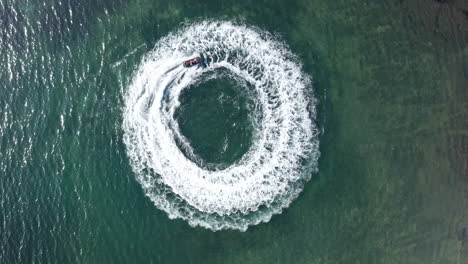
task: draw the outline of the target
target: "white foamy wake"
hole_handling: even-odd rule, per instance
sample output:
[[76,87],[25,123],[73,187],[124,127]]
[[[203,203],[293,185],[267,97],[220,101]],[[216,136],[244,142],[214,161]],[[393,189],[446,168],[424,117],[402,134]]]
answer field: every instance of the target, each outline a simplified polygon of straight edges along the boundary
[[[316,168],[319,154],[318,147],[317,130],[314,122],[316,101],[313,96],[310,78],[301,70],[301,66],[285,45],[266,32],[237,23],[221,21],[205,21],[189,25],[161,39],[150,53],[145,57],[135,75],[126,95],[123,126],[125,142],[132,166],[145,192],[157,207],[167,212],[170,218],[183,218],[193,226],[198,225],[214,230],[231,229],[247,230],[247,226],[269,221],[273,214],[279,213],[295,199]],[[183,90],[210,75],[217,77],[213,73],[221,68],[227,70],[232,77],[250,84],[253,90],[249,92],[255,105],[254,135],[251,147],[238,162],[219,170],[210,170],[195,162],[197,158],[191,150],[190,144],[180,132],[173,114],[180,105],[179,96]],[[207,62],[205,67],[183,68],[182,61],[196,56],[203,56]],[[181,152],[179,141],[189,151]]]

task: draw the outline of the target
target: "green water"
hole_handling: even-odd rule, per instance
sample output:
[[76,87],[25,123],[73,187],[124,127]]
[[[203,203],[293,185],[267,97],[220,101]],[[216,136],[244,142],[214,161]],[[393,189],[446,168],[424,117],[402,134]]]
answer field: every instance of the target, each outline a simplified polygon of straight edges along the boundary
[[213,79],[185,90],[180,98],[181,106],[177,109],[176,116],[181,132],[190,141],[196,155],[202,159],[205,164],[211,164],[214,168],[225,167],[237,161],[247,152],[249,147],[252,143],[253,129],[251,124],[252,120],[249,109],[253,107],[248,98],[248,89],[239,85],[236,81],[229,78],[221,78],[219,79]]
[[[157,1],[153,0],[115,1],[26,1],[0,0],[0,263],[368,263],[468,263],[468,34],[467,3],[461,0],[445,1],[323,1]],[[304,64],[304,70],[313,77],[319,112],[318,125],[321,129],[319,171],[289,208],[266,223],[251,227],[246,232],[209,230],[191,227],[183,220],[171,220],[145,196],[131,169],[122,138],[122,112],[125,91],[138,64],[159,39],[182,24],[208,18],[230,20],[236,19],[280,35]],[[211,111],[212,122],[187,123],[184,131],[204,158],[215,163],[235,160],[246,151],[251,138],[246,111],[248,103],[232,84],[212,83],[227,88],[226,96],[233,99],[220,104],[217,94],[205,94],[202,86],[195,88],[187,98],[185,120],[196,114]],[[220,156],[213,153],[223,148],[224,137],[237,143]],[[239,131],[231,131],[225,128],[237,122]],[[194,104],[197,98],[212,104]]]

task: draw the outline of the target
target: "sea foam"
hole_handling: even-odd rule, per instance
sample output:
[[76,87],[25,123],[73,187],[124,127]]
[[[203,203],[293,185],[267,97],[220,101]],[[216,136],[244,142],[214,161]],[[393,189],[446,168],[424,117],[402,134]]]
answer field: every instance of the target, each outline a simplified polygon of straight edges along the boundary
[[[319,154],[317,129],[315,123],[316,113],[311,78],[301,70],[301,65],[285,44],[272,35],[257,28],[226,21],[203,21],[187,25],[159,40],[154,49],[145,56],[134,76],[125,96],[125,104],[123,125],[125,142],[132,167],[147,196],[171,218],[185,219],[192,226],[200,226],[214,230],[227,229],[245,230],[251,225],[269,221],[272,215],[279,213],[293,201],[316,170]],[[193,161],[198,158],[191,149],[190,143],[180,132],[174,114],[180,104],[179,97],[182,91],[208,76],[216,78],[217,69],[223,69],[240,82],[249,83],[251,98],[255,105],[252,122],[255,130],[252,144],[240,160],[220,170],[209,169]],[[206,67],[184,68],[181,62],[196,56],[205,57]],[[185,151],[180,150],[181,143]]]

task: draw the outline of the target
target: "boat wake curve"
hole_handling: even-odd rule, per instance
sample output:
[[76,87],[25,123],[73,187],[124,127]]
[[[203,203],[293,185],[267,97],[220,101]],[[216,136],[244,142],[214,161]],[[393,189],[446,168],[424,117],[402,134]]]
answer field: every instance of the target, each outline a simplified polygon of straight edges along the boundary
[[[310,77],[302,71],[300,64],[284,43],[264,31],[238,23],[222,21],[204,21],[185,26],[161,39],[152,51],[147,54],[136,72],[125,96],[124,123],[124,139],[132,167],[147,196],[171,218],[183,218],[193,226],[200,226],[214,230],[227,229],[245,230],[251,225],[269,221],[272,215],[279,213],[293,201],[316,169],[319,155],[316,122],[315,104]],[[173,114],[180,105],[179,97],[182,91],[193,84],[220,77],[217,73],[222,68],[243,87],[242,83],[248,83],[253,90],[249,92],[255,104],[254,122],[255,140],[240,160],[220,170],[214,170],[201,166],[188,141],[180,132]],[[184,67],[182,63],[193,57],[205,58],[204,67]]]

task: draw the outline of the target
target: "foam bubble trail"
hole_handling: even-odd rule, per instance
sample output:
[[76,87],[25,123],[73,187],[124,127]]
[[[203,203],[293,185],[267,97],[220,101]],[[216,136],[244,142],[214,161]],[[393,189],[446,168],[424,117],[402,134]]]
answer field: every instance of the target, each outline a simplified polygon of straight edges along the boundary
[[[237,23],[222,21],[205,21],[185,26],[161,39],[152,51],[147,54],[136,72],[126,94],[123,126],[124,139],[133,169],[146,194],[157,207],[167,212],[170,218],[183,218],[193,226],[200,226],[214,230],[227,229],[247,230],[248,226],[268,221],[273,214],[278,214],[296,198],[317,167],[317,162],[319,155],[317,135],[315,105],[310,77],[302,71],[300,64],[284,43],[262,30]],[[240,160],[224,168],[214,170],[202,165],[192,150],[189,142],[180,132],[173,114],[180,105],[179,96],[184,89],[211,78],[218,78],[218,69],[223,69],[244,88],[253,87],[248,92],[256,106],[251,114],[255,133],[252,144]],[[196,56],[205,57],[206,67],[184,68],[181,62]]]

